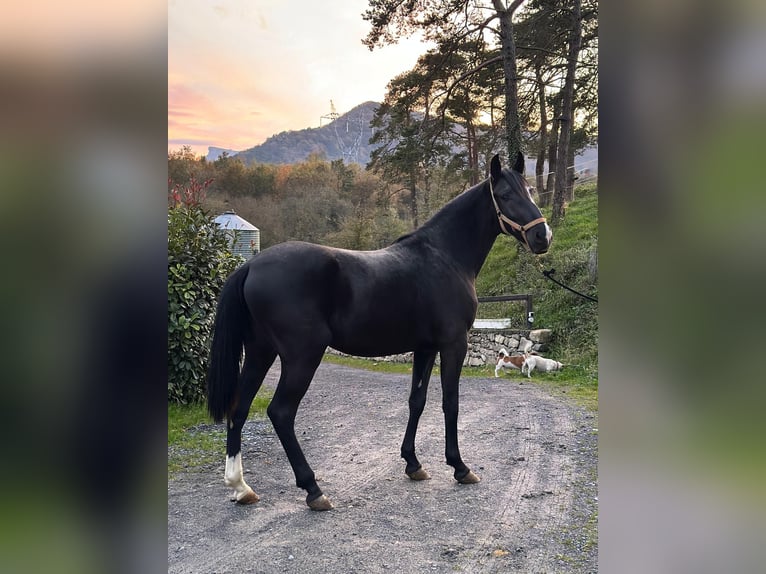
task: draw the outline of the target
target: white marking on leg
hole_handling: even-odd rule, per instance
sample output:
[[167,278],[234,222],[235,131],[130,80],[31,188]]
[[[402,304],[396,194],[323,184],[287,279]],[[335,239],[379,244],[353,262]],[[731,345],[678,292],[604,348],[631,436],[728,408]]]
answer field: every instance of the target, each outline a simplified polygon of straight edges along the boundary
[[224,481],[225,485],[234,489],[233,500],[240,501],[253,490],[245,483],[243,476],[243,469],[241,456],[241,452],[235,456],[226,458]]

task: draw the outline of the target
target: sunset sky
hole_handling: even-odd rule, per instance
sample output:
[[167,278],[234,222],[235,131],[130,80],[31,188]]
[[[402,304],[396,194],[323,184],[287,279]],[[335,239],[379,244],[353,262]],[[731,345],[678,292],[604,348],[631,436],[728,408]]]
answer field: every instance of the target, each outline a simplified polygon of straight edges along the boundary
[[268,137],[278,132],[319,126],[320,116],[330,112],[330,99],[340,114],[367,100],[382,101],[387,83],[396,75],[413,67],[418,57],[428,48],[415,38],[370,52],[361,42],[369,30],[369,24],[360,17],[367,6],[366,0],[299,0],[291,2],[280,0],[170,0],[168,6],[168,150],[176,150],[187,144],[198,154],[206,154],[208,145],[241,150],[261,143]]

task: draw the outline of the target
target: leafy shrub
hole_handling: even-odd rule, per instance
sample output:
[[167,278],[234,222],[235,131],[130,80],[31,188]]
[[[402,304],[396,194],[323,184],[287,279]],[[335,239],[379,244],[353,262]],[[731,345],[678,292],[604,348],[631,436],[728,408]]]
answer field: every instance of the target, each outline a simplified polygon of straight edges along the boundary
[[183,404],[202,400],[205,395],[205,376],[217,297],[227,277],[244,260],[230,253],[230,237],[214,222],[213,217],[202,207],[201,200],[210,181],[200,183],[193,179],[182,188],[176,186],[171,189],[168,213],[168,400]]

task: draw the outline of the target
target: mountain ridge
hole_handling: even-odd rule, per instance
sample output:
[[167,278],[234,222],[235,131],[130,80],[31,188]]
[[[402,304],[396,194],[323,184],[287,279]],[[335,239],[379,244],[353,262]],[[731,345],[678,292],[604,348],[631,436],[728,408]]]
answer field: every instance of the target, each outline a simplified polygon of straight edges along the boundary
[[304,161],[312,154],[318,154],[328,161],[342,159],[347,163],[357,163],[365,165],[369,162],[372,147],[369,143],[372,133],[371,122],[379,103],[370,100],[357,106],[323,126],[298,130],[283,131],[268,138],[262,143],[234,154],[247,165],[255,162],[277,164],[291,164]]
[[[371,151],[375,148],[368,143],[373,134],[370,124],[380,103],[368,101],[358,105],[327,124],[317,127],[283,131],[269,137],[262,143],[241,151],[210,146],[207,157],[207,161],[214,161],[224,153],[231,157],[238,157],[246,166],[255,163],[278,164],[293,164],[303,162],[313,153],[327,161],[342,159],[347,163],[357,163],[363,166],[369,163]],[[598,173],[598,148],[596,144],[579,151],[575,157],[575,171]],[[526,157],[526,172],[528,176],[534,174],[536,160],[531,154]],[[546,160],[544,169],[547,174],[548,164]]]

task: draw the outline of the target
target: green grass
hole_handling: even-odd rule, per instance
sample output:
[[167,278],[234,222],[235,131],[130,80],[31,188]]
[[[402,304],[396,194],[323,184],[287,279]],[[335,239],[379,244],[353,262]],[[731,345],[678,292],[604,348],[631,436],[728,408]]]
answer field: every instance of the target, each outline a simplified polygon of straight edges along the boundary
[[[408,374],[412,374],[412,363],[396,363],[385,361],[377,361],[365,358],[341,356],[330,354],[325,354],[322,362],[324,362],[383,373]],[[438,371],[438,367],[434,367],[434,372]]]
[[[196,468],[223,460],[225,449],[226,430],[223,424],[215,425],[208,415],[206,405],[202,403],[182,405],[168,403],[168,474],[169,478],[181,471]],[[257,395],[250,409],[250,417],[263,417],[272,395],[270,390],[262,388]]]
[[[545,268],[558,261],[560,255],[572,249],[596,242],[598,234],[598,196],[596,183],[579,186],[575,190],[575,199],[569,206],[562,222],[554,230],[554,237],[550,252],[539,256],[532,256],[514,239],[504,236],[498,237],[483,266],[480,274],[477,279],[477,292],[480,296],[497,295],[509,292],[523,293],[525,287],[534,287],[523,273],[524,269],[517,269],[522,263],[536,260]],[[543,215],[550,219],[550,208],[542,208]]]
[[[477,278],[476,287],[478,296],[486,296],[506,294],[519,294],[524,293],[523,287],[516,278],[514,270],[518,264],[518,250],[516,246],[516,240],[505,236],[499,236],[495,242]],[[482,312],[483,305],[479,305],[479,312]]]
[[556,228],[554,236],[555,248],[568,249],[579,243],[591,240],[593,236],[597,234],[597,225],[598,197],[596,184],[585,184],[575,189],[575,199],[568,207],[563,223]]

